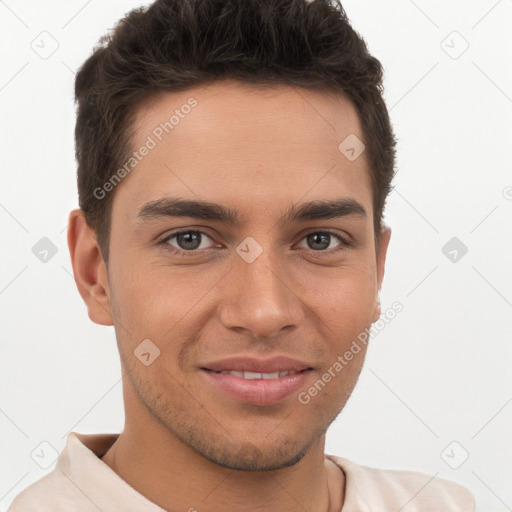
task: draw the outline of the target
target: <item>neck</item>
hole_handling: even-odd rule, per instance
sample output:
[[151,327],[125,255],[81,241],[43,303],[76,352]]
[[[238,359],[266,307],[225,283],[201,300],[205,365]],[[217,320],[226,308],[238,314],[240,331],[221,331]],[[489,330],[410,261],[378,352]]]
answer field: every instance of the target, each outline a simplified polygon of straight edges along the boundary
[[324,456],[325,434],[320,437],[301,460],[292,466],[272,471],[242,471],[225,468],[208,460],[183,443],[146,411],[139,410],[135,422],[129,423],[130,416],[127,411],[125,429],[102,459],[112,469],[131,486],[151,501],[169,512],[185,511],[216,512],[235,510],[242,512],[268,511],[291,512],[340,512],[343,501],[344,475],[340,468]]

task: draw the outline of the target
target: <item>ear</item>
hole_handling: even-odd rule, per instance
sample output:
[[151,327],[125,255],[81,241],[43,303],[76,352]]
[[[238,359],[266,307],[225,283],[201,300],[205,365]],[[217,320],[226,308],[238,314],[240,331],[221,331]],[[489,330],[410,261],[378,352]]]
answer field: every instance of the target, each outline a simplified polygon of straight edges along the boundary
[[380,294],[380,290],[381,288],[385,270],[385,264],[388,247],[391,235],[391,229],[387,226],[383,225],[378,245],[376,249],[377,277],[378,290],[377,292],[372,323],[377,321],[381,315]]
[[75,281],[79,292],[87,307],[89,319],[98,324],[109,326],[113,324],[110,301],[110,294],[107,270],[94,231],[87,224],[84,213],[80,208],[70,212],[67,237]]

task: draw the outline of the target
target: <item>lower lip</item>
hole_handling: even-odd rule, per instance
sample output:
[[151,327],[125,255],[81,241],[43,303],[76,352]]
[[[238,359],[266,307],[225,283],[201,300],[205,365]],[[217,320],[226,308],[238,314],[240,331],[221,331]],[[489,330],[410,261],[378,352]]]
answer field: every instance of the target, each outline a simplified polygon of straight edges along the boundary
[[218,373],[214,371],[202,369],[202,373],[220,390],[239,401],[259,405],[271,405],[282,401],[297,392],[303,388],[311,370],[304,370],[298,373],[284,377],[280,377],[273,379],[246,379],[238,377],[234,375]]

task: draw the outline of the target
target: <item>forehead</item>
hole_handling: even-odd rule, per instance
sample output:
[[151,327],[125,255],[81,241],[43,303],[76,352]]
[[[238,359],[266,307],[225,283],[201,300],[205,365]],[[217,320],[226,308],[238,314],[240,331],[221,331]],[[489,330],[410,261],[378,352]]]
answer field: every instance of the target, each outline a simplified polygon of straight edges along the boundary
[[301,198],[308,202],[320,197],[327,199],[348,195],[367,205],[367,210],[371,210],[371,184],[365,152],[355,159],[350,159],[342,152],[344,141],[360,141],[361,146],[364,138],[356,110],[344,96],[330,92],[283,85],[261,86],[227,80],[172,93],[164,92],[157,94],[137,108],[132,145],[135,152],[144,154],[116,191],[114,202],[122,205],[127,216],[133,216],[140,204],[166,196],[185,197],[223,203],[240,203],[242,199],[247,208],[272,206],[276,200],[296,203]]

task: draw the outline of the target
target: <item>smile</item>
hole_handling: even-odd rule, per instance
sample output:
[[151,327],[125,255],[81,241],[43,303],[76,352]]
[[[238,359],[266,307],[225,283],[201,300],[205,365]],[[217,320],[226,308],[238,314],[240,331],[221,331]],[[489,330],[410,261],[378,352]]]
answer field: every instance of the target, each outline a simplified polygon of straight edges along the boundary
[[275,379],[292,375],[298,373],[294,371],[278,371],[270,373],[257,372],[247,371],[241,371],[231,370],[233,371],[222,370],[214,373],[227,374],[232,375],[241,378],[249,380],[254,380],[263,379],[268,380]]
[[207,380],[210,390],[214,395],[232,400],[241,404],[247,404],[263,406],[273,405],[285,402],[306,386],[311,377],[312,369],[266,372],[234,370],[224,370],[216,371],[202,368],[201,373]]

